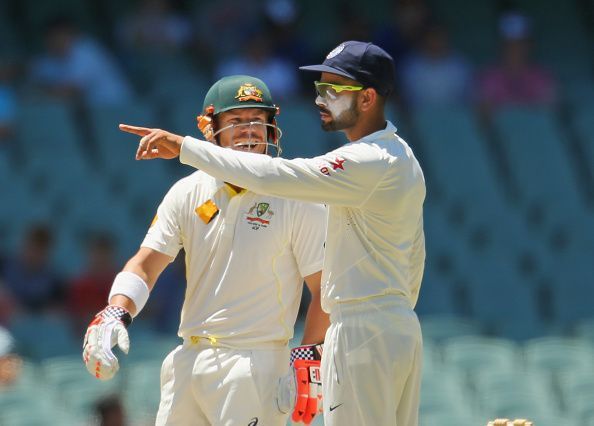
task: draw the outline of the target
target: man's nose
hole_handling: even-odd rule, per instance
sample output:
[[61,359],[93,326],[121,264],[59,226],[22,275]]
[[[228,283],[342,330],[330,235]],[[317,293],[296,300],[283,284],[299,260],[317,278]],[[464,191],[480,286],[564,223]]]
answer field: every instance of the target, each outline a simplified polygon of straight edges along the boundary
[[315,100],[315,104],[319,106],[327,106],[327,104],[324,98],[319,95],[318,95]]

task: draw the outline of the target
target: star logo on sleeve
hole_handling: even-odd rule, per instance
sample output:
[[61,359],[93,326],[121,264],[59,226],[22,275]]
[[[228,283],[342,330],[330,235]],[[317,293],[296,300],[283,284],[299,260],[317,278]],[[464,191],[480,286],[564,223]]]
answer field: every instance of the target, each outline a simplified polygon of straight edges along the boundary
[[335,170],[340,169],[344,170],[343,164],[345,161],[346,160],[339,158],[341,157],[335,157],[337,158],[333,161],[329,161],[334,171]]
[[335,157],[334,161],[330,160],[325,160],[319,165],[319,169],[321,173],[327,176],[331,176],[331,172],[340,169],[345,171],[344,164],[346,160],[340,157]]

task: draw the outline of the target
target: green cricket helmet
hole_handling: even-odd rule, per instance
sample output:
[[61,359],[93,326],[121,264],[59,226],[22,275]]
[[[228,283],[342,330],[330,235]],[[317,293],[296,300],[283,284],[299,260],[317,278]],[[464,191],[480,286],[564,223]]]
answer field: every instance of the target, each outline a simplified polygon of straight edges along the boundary
[[234,109],[247,108],[258,108],[271,111],[276,112],[278,108],[274,104],[269,89],[263,81],[257,78],[245,75],[236,75],[223,78],[219,80],[209,89],[204,100],[203,110],[206,110],[210,106],[214,107],[213,115]]
[[[266,84],[261,80],[252,76],[242,75],[234,75],[222,78],[212,85],[205,97],[203,105],[203,115],[214,117],[221,113],[235,109],[250,108],[255,108],[270,111],[270,115],[269,122],[266,124],[268,128],[268,144],[273,144],[277,151],[277,155],[280,155],[280,148],[279,141],[282,134],[276,123],[275,117],[280,113],[279,107],[274,104],[269,90]],[[215,136],[224,130],[213,128]]]

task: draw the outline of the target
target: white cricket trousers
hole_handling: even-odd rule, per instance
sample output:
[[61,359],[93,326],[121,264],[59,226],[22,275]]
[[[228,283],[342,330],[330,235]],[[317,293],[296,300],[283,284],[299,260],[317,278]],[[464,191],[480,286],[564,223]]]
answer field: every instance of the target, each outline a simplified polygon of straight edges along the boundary
[[241,350],[222,347],[214,347],[207,343],[192,344],[188,340],[171,352],[164,360],[161,372],[161,398],[156,420],[156,426],[269,426],[285,426],[289,415],[278,412],[276,400],[278,379],[288,373],[289,365],[289,349],[283,346],[264,349]]
[[422,356],[422,336],[418,318],[405,299],[395,296],[383,296],[362,301],[335,304],[330,315],[331,324],[326,334],[322,363],[324,426],[417,426],[420,395]]

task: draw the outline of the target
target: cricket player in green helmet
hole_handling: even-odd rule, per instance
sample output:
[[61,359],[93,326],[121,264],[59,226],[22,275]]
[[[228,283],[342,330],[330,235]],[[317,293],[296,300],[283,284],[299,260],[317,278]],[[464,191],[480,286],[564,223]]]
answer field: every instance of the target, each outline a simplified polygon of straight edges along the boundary
[[[89,372],[98,379],[110,380],[120,368],[112,349],[116,344],[127,354],[130,344],[127,329],[143,308],[157,279],[183,248],[185,253],[186,287],[178,334],[184,341],[164,359],[161,371],[161,396],[156,425],[197,426],[219,425],[284,426],[291,412],[294,420],[310,423],[321,408],[321,386],[299,391],[295,380],[295,365],[303,365],[300,372],[312,371],[319,385],[320,349],[329,321],[320,304],[320,281],[326,231],[326,211],[324,206],[261,195],[214,178],[200,170],[175,183],[165,196],[139,250],[115,278],[106,306],[91,322],[85,336],[83,359]],[[209,141],[223,147],[263,155],[277,149],[281,133],[275,121],[278,110],[265,83],[251,76],[230,76],[217,81],[206,94],[202,113],[198,118],[199,127]],[[302,346],[289,351],[288,342],[293,336],[304,280],[312,295],[306,318]]]

